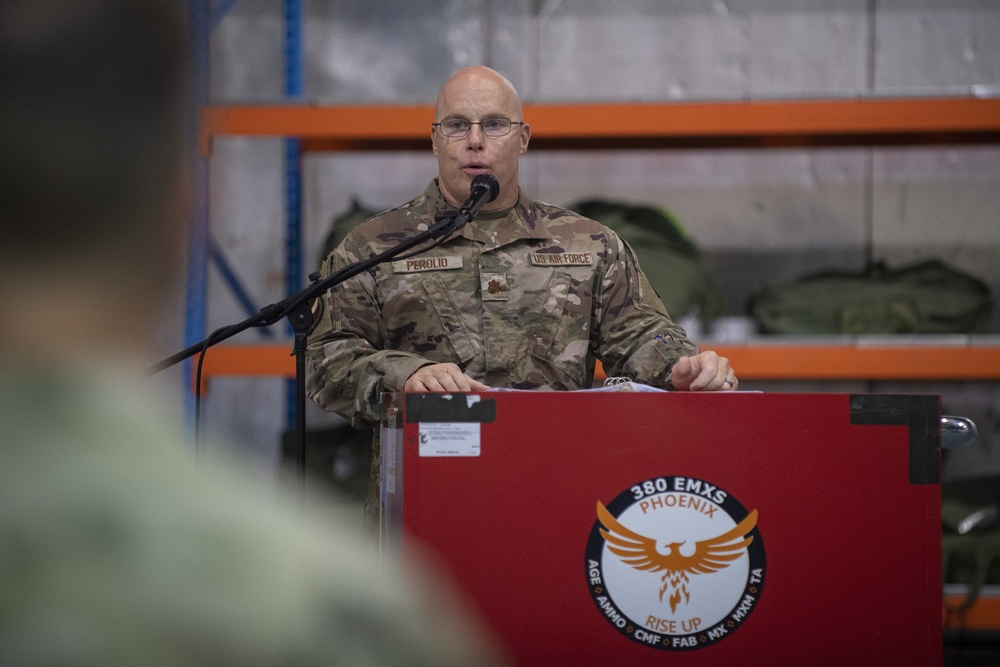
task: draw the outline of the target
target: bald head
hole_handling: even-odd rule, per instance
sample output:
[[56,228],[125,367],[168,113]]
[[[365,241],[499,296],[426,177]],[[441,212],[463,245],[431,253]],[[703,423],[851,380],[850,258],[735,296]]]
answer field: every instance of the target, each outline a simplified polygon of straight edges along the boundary
[[523,112],[517,91],[509,80],[491,68],[484,66],[471,66],[461,70],[453,75],[444,85],[438,95],[435,110],[435,119],[439,121],[443,116],[443,110],[448,107],[449,100],[465,95],[474,94],[478,95],[489,94],[505,99],[510,106],[511,118],[516,119],[522,118]]
[[[519,191],[518,180],[518,159],[526,152],[530,135],[530,127],[524,123],[522,106],[516,90],[509,80],[494,70],[483,66],[474,66],[460,70],[445,83],[438,96],[435,111],[435,123],[450,119],[468,120],[472,125],[468,133],[460,137],[442,135],[439,128],[432,132],[433,150],[438,159],[438,184],[445,198],[456,206],[468,197],[472,180],[479,174],[488,173],[494,176],[500,185],[500,194],[496,200],[485,206],[483,210],[496,210],[509,207],[517,201]],[[481,122],[489,119],[506,119],[512,123],[510,133],[503,136],[487,136],[483,134]]]

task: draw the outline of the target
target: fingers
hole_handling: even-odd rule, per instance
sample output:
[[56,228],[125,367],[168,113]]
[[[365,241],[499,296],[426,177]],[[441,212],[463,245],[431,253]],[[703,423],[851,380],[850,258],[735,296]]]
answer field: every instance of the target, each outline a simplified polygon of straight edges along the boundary
[[698,372],[693,361],[694,357],[680,357],[674,364],[670,373],[670,378],[675,388],[682,391],[688,390],[692,382],[697,376]]
[[678,390],[699,391],[721,391],[736,390],[739,385],[739,381],[729,364],[728,358],[718,356],[715,352],[708,351],[689,357],[682,357],[675,363],[671,373],[671,378],[674,385]]
[[404,385],[404,391],[429,392],[454,392],[487,391],[490,387],[464,374],[456,364],[450,363],[444,363],[421,367],[409,377]]

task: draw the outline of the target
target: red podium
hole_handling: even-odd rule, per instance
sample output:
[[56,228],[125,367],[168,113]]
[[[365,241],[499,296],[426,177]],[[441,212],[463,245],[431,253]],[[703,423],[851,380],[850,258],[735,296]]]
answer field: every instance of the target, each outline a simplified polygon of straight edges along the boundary
[[942,664],[940,509],[940,408],[937,396],[727,393],[711,394],[610,392],[497,392],[474,394],[395,394],[387,397],[383,433],[383,544],[406,555],[408,545],[430,546],[522,665],[842,665],[846,664],[937,665]]

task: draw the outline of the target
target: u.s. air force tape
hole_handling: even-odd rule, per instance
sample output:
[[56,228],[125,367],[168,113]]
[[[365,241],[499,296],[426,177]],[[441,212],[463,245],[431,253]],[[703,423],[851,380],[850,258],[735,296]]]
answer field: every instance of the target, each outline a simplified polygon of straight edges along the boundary
[[593,264],[593,257],[592,253],[586,252],[568,252],[564,253],[531,253],[529,256],[531,264],[538,266],[589,266]]

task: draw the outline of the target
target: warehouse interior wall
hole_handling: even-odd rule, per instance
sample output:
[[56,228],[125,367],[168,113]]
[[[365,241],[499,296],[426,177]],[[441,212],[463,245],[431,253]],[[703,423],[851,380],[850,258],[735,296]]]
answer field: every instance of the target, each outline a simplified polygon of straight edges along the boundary
[[[566,0],[311,0],[304,3],[304,102],[320,104],[432,104],[443,81],[461,67],[484,63],[507,75],[527,102],[644,102],[1000,94],[1000,4],[992,0]],[[934,257],[975,275],[1000,292],[1000,145],[981,145],[746,149],[530,150],[521,163],[522,186],[530,196],[559,205],[594,197],[663,206],[674,214],[708,258],[722,285],[728,314],[745,316],[747,298],[762,286],[822,269],[858,270],[877,260],[894,267]],[[214,141],[209,178],[211,232],[246,288],[261,305],[284,297],[284,227],[283,142],[278,139],[219,137]],[[305,274],[319,267],[319,250],[333,220],[357,201],[374,210],[394,207],[420,193],[436,172],[429,130],[426,152],[309,153],[303,160]],[[238,0],[212,32],[210,54],[211,103],[283,103],[282,43],[284,24],[281,0]],[[973,418],[981,430],[975,447],[948,456],[945,478],[1000,472],[1000,387],[987,382],[909,383],[817,383],[746,383],[740,388],[770,391],[899,391],[943,394],[945,412]],[[204,405],[205,430],[272,464],[285,423],[285,382],[273,379],[214,379]],[[215,271],[209,271],[208,330],[246,317]],[[165,316],[161,345],[167,354],[181,347],[183,295]],[[309,408],[310,425],[331,424],[336,418]],[[259,342],[259,334],[247,331],[237,342]],[[279,341],[291,338],[284,328],[274,328]],[[991,331],[1000,332],[996,314]]]

